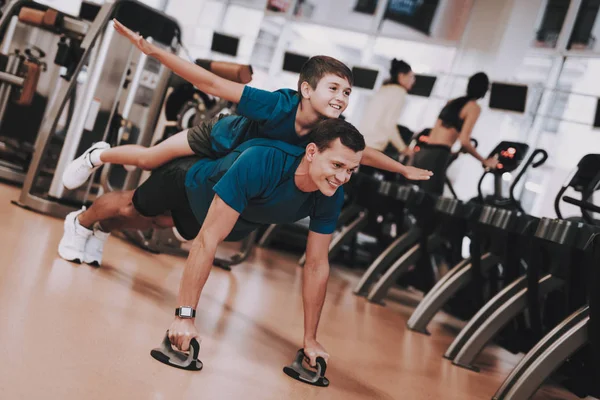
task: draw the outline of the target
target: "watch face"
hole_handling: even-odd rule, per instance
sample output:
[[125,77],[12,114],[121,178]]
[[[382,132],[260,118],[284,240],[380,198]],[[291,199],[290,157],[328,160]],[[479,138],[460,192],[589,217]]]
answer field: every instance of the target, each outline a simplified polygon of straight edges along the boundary
[[189,307],[182,307],[180,310],[180,315],[183,317],[191,317],[192,315],[192,309]]

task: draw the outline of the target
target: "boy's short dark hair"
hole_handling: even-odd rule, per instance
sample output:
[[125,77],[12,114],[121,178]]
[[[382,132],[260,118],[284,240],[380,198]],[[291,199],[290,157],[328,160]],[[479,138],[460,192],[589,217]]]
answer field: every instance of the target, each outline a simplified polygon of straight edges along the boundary
[[333,141],[339,138],[342,144],[355,152],[363,151],[366,146],[363,135],[350,123],[338,118],[331,119],[327,119],[317,124],[310,134],[310,141],[316,145],[320,152],[327,149]]
[[320,55],[312,57],[307,61],[302,66],[298,82],[298,93],[301,97],[301,84],[306,81],[314,89],[316,88],[319,81],[327,74],[333,74],[338,76],[347,80],[352,87],[353,83],[353,78],[352,71],[342,62],[332,57]]

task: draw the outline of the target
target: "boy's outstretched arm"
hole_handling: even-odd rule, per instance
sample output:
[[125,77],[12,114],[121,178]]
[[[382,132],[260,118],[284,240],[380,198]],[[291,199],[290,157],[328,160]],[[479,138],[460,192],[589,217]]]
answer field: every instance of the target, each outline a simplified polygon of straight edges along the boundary
[[410,180],[428,180],[433,174],[431,171],[404,165],[399,162],[394,160],[383,153],[370,147],[366,147],[360,164],[388,171],[401,174]]
[[156,59],[176,74],[192,84],[200,90],[211,95],[216,96],[235,103],[239,103],[245,85],[228,80],[220,77],[195,64],[185,60],[174,54],[150,43],[142,37],[114,19],[114,26],[116,31],[126,38],[145,54]]

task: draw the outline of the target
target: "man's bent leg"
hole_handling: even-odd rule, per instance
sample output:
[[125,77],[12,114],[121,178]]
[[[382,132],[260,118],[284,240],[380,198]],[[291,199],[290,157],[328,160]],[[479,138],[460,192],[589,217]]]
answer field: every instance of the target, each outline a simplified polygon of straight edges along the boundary
[[102,221],[103,222],[94,224],[94,232],[89,238],[85,246],[84,259],[85,263],[98,266],[102,265],[103,252],[104,246],[111,231],[122,229],[146,229],[160,227],[169,227],[173,224],[171,216],[145,217],[138,213],[132,205],[120,210],[121,216]]
[[61,258],[71,262],[81,263],[84,259],[84,254],[85,246],[89,238],[93,234],[92,230],[86,228],[80,225],[77,219],[79,215],[84,212],[85,208],[68,214],[64,222],[64,232],[58,247],[58,252]]
[[[85,208],[71,213],[66,217],[64,224],[64,233],[59,244],[58,252],[61,257],[69,261],[94,263],[99,264],[101,260],[101,250],[107,238],[108,234],[94,230],[94,223],[101,222],[119,216],[131,205],[131,199],[134,192],[112,192],[104,195],[97,199],[92,205],[89,210],[85,211]],[[100,257],[86,257],[86,246],[90,250],[90,254],[99,251]],[[92,252],[92,248],[97,249]]]
[[102,223],[104,221],[122,216],[129,217],[133,206],[132,201],[134,191],[126,191],[124,192],[113,192],[107,193],[101,196],[94,202],[90,208],[82,213],[78,217],[78,221],[81,226],[91,229],[96,222]]

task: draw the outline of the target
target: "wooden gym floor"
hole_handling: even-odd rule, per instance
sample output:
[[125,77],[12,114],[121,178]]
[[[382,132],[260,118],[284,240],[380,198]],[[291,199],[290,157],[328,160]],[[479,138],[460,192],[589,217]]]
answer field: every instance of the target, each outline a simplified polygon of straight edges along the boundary
[[[104,265],[99,269],[84,265],[75,265],[58,258],[57,246],[62,234],[62,221],[25,210],[9,203],[18,196],[18,188],[0,184],[0,356],[0,399],[23,399],[292,399],[490,399],[519,357],[498,348],[489,349],[480,357],[481,373],[471,372],[451,365],[442,355],[459,328],[459,323],[448,316],[438,316],[431,326],[432,336],[428,337],[404,329],[412,307],[389,301],[386,307],[372,305],[351,293],[358,276],[333,266],[318,338],[331,354],[327,375],[331,382],[330,388],[316,388],[290,379],[281,371],[284,365],[289,364],[302,342],[301,270],[295,263],[297,256],[259,248],[248,261],[229,272],[214,268],[201,298],[196,322],[202,334],[201,357],[205,367],[200,373],[177,370],[154,361],[148,353],[160,343],[171,321],[184,260],[180,257],[147,253],[118,238],[111,237],[106,247]],[[576,397],[546,385],[534,399],[572,399]]]

